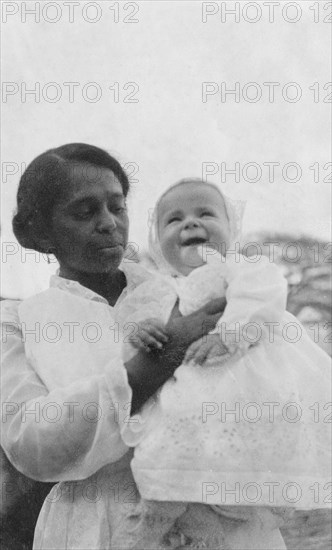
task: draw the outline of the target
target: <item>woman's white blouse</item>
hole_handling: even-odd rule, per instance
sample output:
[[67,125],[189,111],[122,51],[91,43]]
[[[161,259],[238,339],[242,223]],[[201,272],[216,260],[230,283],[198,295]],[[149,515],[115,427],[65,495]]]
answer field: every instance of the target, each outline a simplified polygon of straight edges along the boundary
[[[113,308],[109,306],[105,299],[76,282],[53,275],[49,289],[22,302],[6,300],[2,302],[2,342],[3,346],[1,384],[2,406],[2,445],[9,459],[16,468],[28,477],[47,482],[85,479],[107,464],[118,460],[129,450],[121,439],[119,426],[130,413],[131,391],[121,357],[121,337],[114,322]],[[120,299],[150,275],[142,267],[127,261],[120,265],[127,278],[127,286]],[[43,368],[38,372],[39,359],[44,359]],[[34,361],[33,352],[38,349],[38,361]]]

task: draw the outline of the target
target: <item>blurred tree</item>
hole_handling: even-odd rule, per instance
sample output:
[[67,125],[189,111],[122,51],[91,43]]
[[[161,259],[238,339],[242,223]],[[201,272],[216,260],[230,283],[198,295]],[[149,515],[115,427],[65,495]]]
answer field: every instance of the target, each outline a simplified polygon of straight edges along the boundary
[[259,246],[264,254],[281,267],[288,281],[288,294],[287,309],[299,319],[315,342],[332,356],[331,334],[332,308],[332,288],[331,265],[332,260],[331,243],[307,238],[295,239],[290,235],[251,234],[246,240],[247,245],[243,248],[248,252],[248,256],[256,254]]

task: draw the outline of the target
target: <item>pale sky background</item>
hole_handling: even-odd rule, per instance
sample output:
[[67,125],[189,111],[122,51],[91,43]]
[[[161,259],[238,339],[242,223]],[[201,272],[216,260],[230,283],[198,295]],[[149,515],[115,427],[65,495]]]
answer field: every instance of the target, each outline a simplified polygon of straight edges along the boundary
[[[330,153],[331,141],[330,104],[325,100],[332,92],[331,86],[323,88],[331,79],[330,63],[331,25],[323,21],[328,15],[321,1],[319,13],[309,9],[315,2],[302,1],[284,13],[289,20],[301,15],[299,21],[290,24],[282,16],[283,1],[275,10],[274,22],[269,22],[269,9],[260,2],[254,3],[262,10],[260,22],[248,23],[241,12],[238,24],[231,15],[221,22],[221,2],[209,2],[209,9],[219,11],[202,22],[203,1],[173,1],[137,2],[90,2],[90,8],[85,1],[75,7],[74,22],[69,22],[69,6],[55,1],[38,23],[36,15],[24,15],[23,4],[30,8],[43,2],[3,2],[3,22],[2,79],[5,84],[2,108],[2,199],[3,273],[2,296],[22,298],[47,287],[50,272],[56,268],[34,252],[26,255],[18,249],[11,230],[11,221],[21,166],[48,148],[71,142],[86,142],[106,148],[123,163],[135,163],[138,167],[129,203],[131,224],[130,239],[144,248],[146,244],[149,212],[159,195],[178,178],[202,175],[202,163],[213,163],[218,172],[209,178],[232,197],[248,201],[243,228],[248,232],[261,230],[285,232],[330,240]],[[262,167],[262,177],[257,183],[247,182],[242,176],[238,184],[230,174],[221,185],[220,165],[223,161],[228,168],[256,161]],[[221,102],[221,81],[231,88],[239,81],[241,91],[248,82],[255,82],[263,97],[255,103],[227,96],[226,102]],[[284,181],[280,169],[289,162],[299,163],[303,177],[296,183]],[[284,101],[281,89],[290,82],[296,82],[303,96],[295,103]],[[202,102],[202,82],[213,82],[216,93]],[[90,82],[95,82],[102,95],[97,102],[88,102],[83,94],[88,93],[93,99],[96,87],[85,87]],[[277,82],[274,104],[268,101],[268,88],[263,82]],[[276,168],[274,182],[269,182],[268,168],[262,162],[280,162]],[[41,96],[39,102],[31,95],[24,95],[24,88],[33,89],[40,82]],[[67,82],[75,82],[74,101],[70,102]],[[123,102],[129,93],[137,90],[134,103]],[[114,83],[119,83],[119,102],[114,102]],[[308,168],[316,163],[320,170],[314,182],[314,171]],[[118,9],[119,23],[115,22],[111,5]],[[50,102],[57,90],[50,82],[57,83],[58,101]],[[246,97],[253,97],[255,89],[251,86]],[[286,87],[291,99],[296,89]],[[253,19],[256,12],[248,10],[247,17]],[[316,98],[310,88],[315,82]],[[234,8],[235,2],[227,2],[228,8]],[[52,24],[44,19],[60,19]],[[295,171],[289,170],[288,177],[294,177]],[[139,22],[124,22],[125,17]],[[241,11],[248,2],[240,2]]]

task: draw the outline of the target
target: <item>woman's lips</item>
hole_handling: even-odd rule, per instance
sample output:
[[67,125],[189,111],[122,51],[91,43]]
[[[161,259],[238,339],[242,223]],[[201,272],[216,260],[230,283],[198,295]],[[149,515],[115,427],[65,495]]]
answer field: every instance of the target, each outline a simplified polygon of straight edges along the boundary
[[123,248],[124,248],[122,244],[115,244],[111,245],[106,245],[98,248],[99,253],[104,254],[108,254],[112,255],[117,254],[123,254]]
[[121,243],[106,243],[102,245],[97,247],[97,248],[102,250],[103,249],[115,248],[119,247],[123,247],[123,244]]
[[116,245],[109,245],[103,246],[98,249],[102,250],[107,249],[111,249],[116,248],[121,246],[123,245],[118,244]]

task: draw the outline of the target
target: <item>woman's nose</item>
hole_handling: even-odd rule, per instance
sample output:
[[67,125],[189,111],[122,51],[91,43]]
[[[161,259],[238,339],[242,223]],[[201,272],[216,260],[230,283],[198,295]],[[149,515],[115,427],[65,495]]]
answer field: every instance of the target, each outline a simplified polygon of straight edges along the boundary
[[99,219],[98,222],[97,228],[99,232],[104,233],[110,232],[114,230],[116,227],[116,223],[114,215],[107,209],[105,209],[101,214]]

